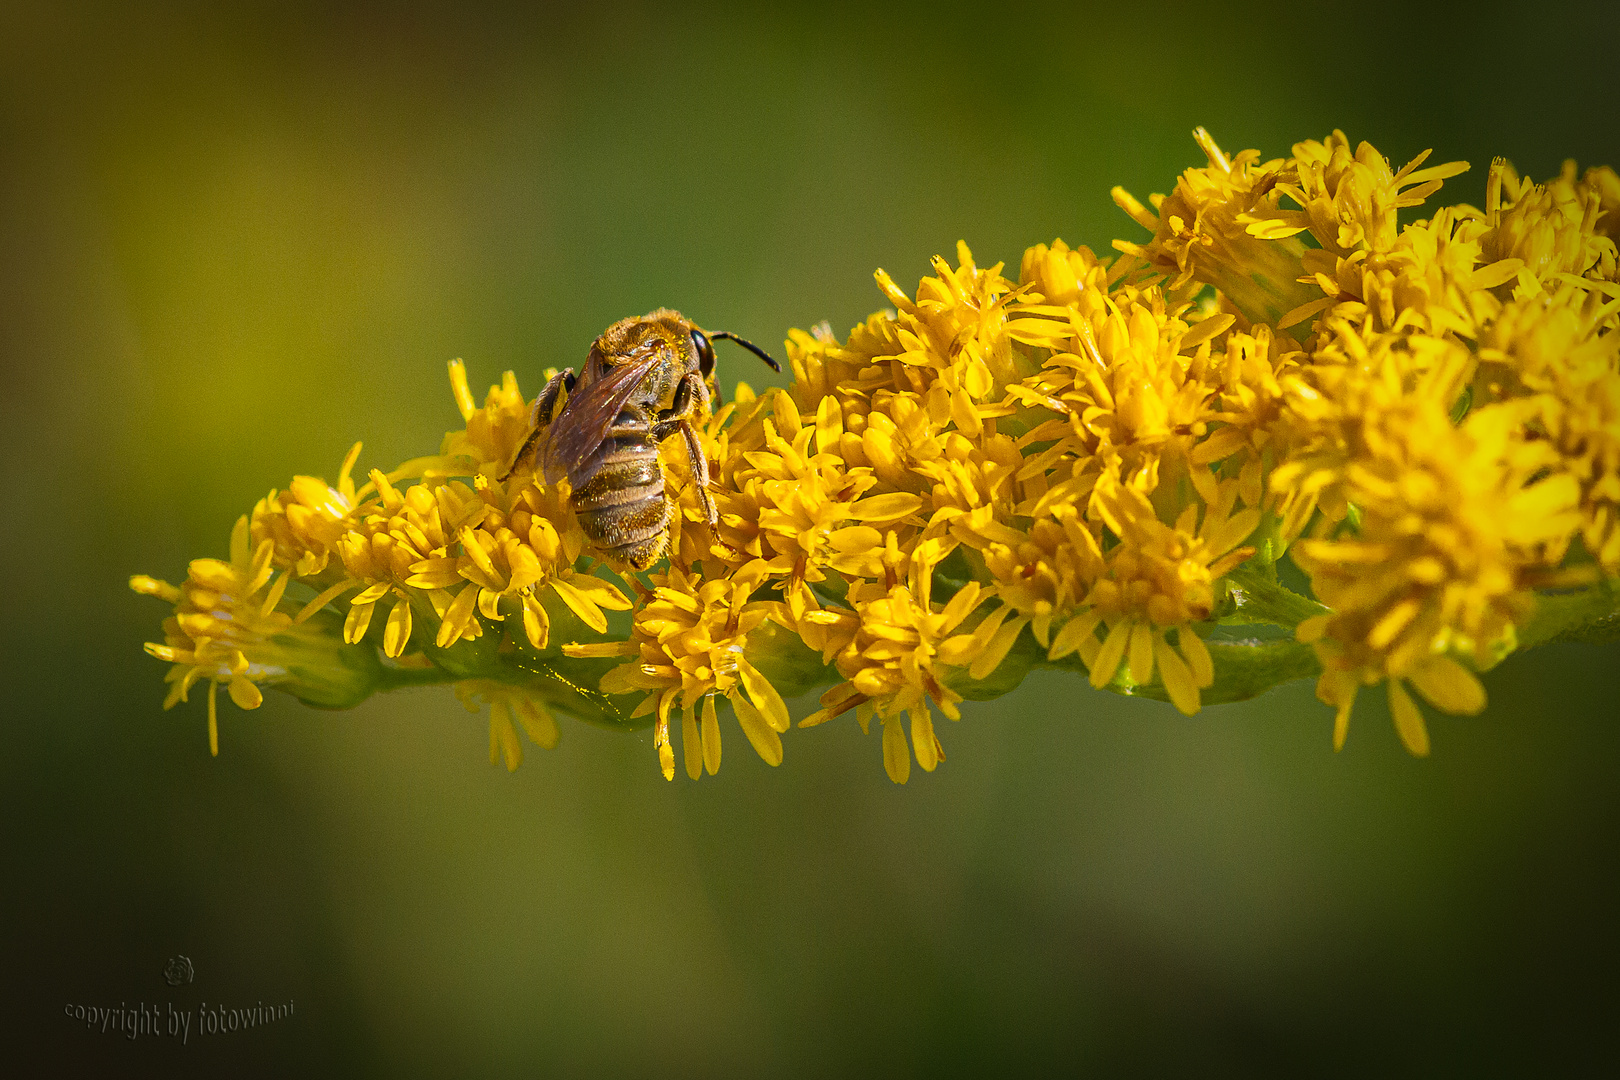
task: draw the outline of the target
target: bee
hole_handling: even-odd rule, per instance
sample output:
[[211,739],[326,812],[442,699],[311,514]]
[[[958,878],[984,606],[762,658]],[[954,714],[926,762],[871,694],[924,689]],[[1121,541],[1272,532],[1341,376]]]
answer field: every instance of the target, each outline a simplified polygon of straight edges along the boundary
[[674,310],[659,309],[642,317],[625,319],[610,326],[594,341],[580,376],[567,368],[551,379],[535,400],[531,416],[532,429],[503,480],[522,469],[539,470],[550,484],[566,476],[573,491],[569,501],[588,540],[608,561],[644,571],[665,554],[673,511],[657,449],[666,438],[680,432],[702,508],[711,526],[718,521],[718,511],[708,491],[709,468],[693,422],[709,417],[720,392],[714,382],[714,340],[733,340],[780,373],[780,365],[760,348],[730,332],[706,332]]

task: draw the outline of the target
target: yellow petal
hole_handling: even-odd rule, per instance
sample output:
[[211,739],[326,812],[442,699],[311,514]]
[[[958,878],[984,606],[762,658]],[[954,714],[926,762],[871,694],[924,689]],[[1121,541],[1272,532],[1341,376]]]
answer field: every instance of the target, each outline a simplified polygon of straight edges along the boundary
[[716,774],[721,762],[721,736],[713,694],[711,694],[704,697],[701,729],[702,751],[704,767],[710,775]]
[[475,618],[474,607],[480,587],[469,583],[459,593],[444,614],[436,640],[437,647],[446,648],[463,636],[463,632]]
[[339,476],[339,490],[347,498],[352,499],[355,491],[351,476],[352,471],[363,448],[363,442],[357,441],[349,450],[340,467]]
[[577,658],[590,657],[635,656],[639,650],[631,641],[613,641],[597,643],[569,643],[562,645],[564,655]]
[[492,547],[495,542],[494,537],[479,533],[467,526],[462,526],[457,537],[461,540],[464,552],[481,573],[492,580],[500,577],[484,545],[487,541]]
[[1191,716],[1199,711],[1201,704],[1199,689],[1194,680],[1193,674],[1179,653],[1172,648],[1161,634],[1155,634],[1153,640],[1153,646],[1162,683],[1174,706],[1185,715]]
[[883,546],[882,534],[870,526],[861,525],[848,527],[831,532],[827,537],[828,544],[836,551],[843,553],[863,553]]
[[779,766],[783,759],[783,749],[779,735],[744,695],[734,693],[729,697],[741,727],[760,757],[772,766]]
[[654,726],[654,741],[659,760],[660,770],[666,781],[672,781],[674,776],[673,750],[671,746],[668,724],[668,707],[673,694],[672,690],[664,693],[659,699],[658,718]]
[[904,731],[898,717],[888,717],[883,719],[883,752],[885,769],[892,781],[897,784],[905,784],[909,777],[911,758]]
[[341,593],[354,586],[355,582],[349,581],[344,581],[330,587],[322,592],[307,604],[295,615],[293,620],[294,624],[301,624],[323,608]]
[[1049,659],[1058,659],[1077,651],[1086,637],[1093,635],[1096,627],[1101,621],[1100,613],[1092,610],[1073,617],[1063,625],[1053,639],[1048,654]]
[[493,622],[505,621],[499,609],[502,593],[485,588],[480,588],[478,593],[477,606],[480,613],[486,618]]
[[462,578],[456,568],[458,560],[454,558],[445,557],[421,560],[411,564],[409,568],[410,572],[404,583],[419,588],[444,588],[459,582]]
[[560,578],[553,578],[550,583],[551,588],[580,619],[598,633],[605,633],[607,628],[606,617],[593,601],[577,588]]
[[228,691],[233,702],[240,708],[247,710],[255,709],[263,702],[262,693],[254,683],[245,677],[238,676],[231,679],[228,685]]
[[1051,644],[1050,633],[1050,625],[1053,614],[1048,607],[1034,614],[1031,624],[1031,629],[1039,645],[1044,649],[1049,649]]
[[1233,515],[1217,527],[1205,538],[1210,552],[1215,555],[1224,554],[1240,545],[1254,530],[1260,523],[1261,514],[1258,509],[1250,508]]
[[549,641],[549,618],[543,606],[530,593],[523,596],[523,623],[526,635],[532,646],[539,651],[545,651]]
[[476,402],[468,384],[464,362],[459,358],[448,362],[448,372],[453,394],[459,411],[464,421],[468,421],[477,410]]
[[937,659],[940,664],[957,667],[962,666],[980,653],[981,647],[975,634],[969,633],[952,636],[938,647]]
[[698,721],[693,708],[687,708],[683,711],[682,730],[683,752],[685,769],[690,779],[697,780],[703,773],[703,755],[700,741]]
[[1181,337],[1180,350],[1184,351],[1192,349],[1204,341],[1212,339],[1225,331],[1235,322],[1235,316],[1230,314],[1213,315],[1194,325]]
[[1478,678],[1456,661],[1444,656],[1432,658],[1422,664],[1408,676],[1413,685],[1428,702],[1447,713],[1473,715],[1479,713],[1486,706],[1486,693]]
[[1131,680],[1138,684],[1145,684],[1151,679],[1154,665],[1154,632],[1147,622],[1137,622],[1132,629],[1129,645],[1128,669]]
[[849,507],[849,516],[857,520],[883,522],[896,520],[917,512],[923,504],[922,498],[913,494],[896,492],[870,497],[856,502]]
[[211,756],[218,756],[217,691],[218,683],[210,681],[208,697],[208,732]]
[[1407,692],[1399,679],[1391,678],[1388,682],[1389,704],[1397,731],[1403,743],[1411,754],[1422,758],[1430,753],[1430,740],[1421,711]]
[[1178,632],[1179,645],[1197,687],[1208,687],[1214,682],[1214,667],[1212,658],[1204,641],[1189,627],[1183,626]]
[[268,615],[275,610],[285,592],[293,572],[289,569],[283,571],[269,590],[260,611],[261,615]]
[[360,605],[373,603],[389,593],[391,586],[388,582],[379,582],[369,586],[350,600],[351,605]]
[[737,659],[739,675],[746,692],[774,730],[778,732],[786,732],[791,725],[790,715],[784,701],[771,683],[743,657],[739,655]]
[[593,576],[582,574],[576,574],[569,580],[570,584],[597,606],[611,610],[629,610],[632,606],[631,601],[625,597],[621,591],[611,583]]
[[939,759],[936,752],[937,743],[929,711],[926,706],[910,710],[911,722],[911,740],[918,764],[926,771],[931,772],[937,766]]
[[384,651],[387,656],[397,658],[402,654],[410,638],[412,627],[412,615],[411,606],[406,599],[400,598],[395,602],[387,620],[384,636]]
[[358,643],[365,635],[368,630],[374,608],[374,603],[352,605],[345,621],[344,632],[344,639],[346,643],[353,644]]
[[249,566],[250,551],[249,546],[250,542],[249,521],[247,515],[241,515],[233,527],[229,548],[231,565],[245,569]]
[[179,588],[167,582],[144,575],[134,575],[129,580],[129,586],[136,592],[157,597],[172,604],[177,603],[181,599],[182,593]]
[[1325,634],[1330,616],[1325,614],[1310,617],[1300,622],[1295,629],[1295,638],[1302,643],[1311,643],[1321,639]]
[[1090,671],[1089,680],[1092,686],[1099,689],[1109,684],[1113,679],[1131,636],[1132,623],[1123,621],[1111,627],[1098,653],[1095,662]]
[[259,546],[255,553],[250,569],[250,579],[243,591],[243,595],[250,596],[258,591],[270,578],[273,573],[272,561],[274,554],[274,540],[266,539]]
[[986,646],[983,652],[974,660],[969,669],[970,678],[983,680],[996,670],[1005,658],[1023,629],[1031,621],[1029,616],[1018,616],[999,627]]
[[983,590],[979,582],[971,580],[957,592],[946,605],[942,613],[946,629],[954,628],[978,607]]

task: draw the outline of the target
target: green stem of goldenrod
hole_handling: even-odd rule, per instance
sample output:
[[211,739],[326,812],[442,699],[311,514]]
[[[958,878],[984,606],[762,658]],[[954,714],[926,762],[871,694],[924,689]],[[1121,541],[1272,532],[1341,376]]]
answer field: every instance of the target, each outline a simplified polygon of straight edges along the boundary
[[[1312,646],[1289,639],[1270,641],[1205,641],[1215,667],[1215,682],[1200,692],[1203,705],[1230,703],[1249,699],[1289,682],[1305,678],[1315,678],[1322,670]],[[1141,696],[1163,701],[1171,700],[1162,685],[1156,680],[1146,685],[1109,687],[1126,696]]]
[[1542,644],[1569,641],[1600,643],[1620,639],[1620,579],[1604,579],[1592,586],[1581,589],[1540,595],[1533,615],[1518,632],[1518,647],[1522,649]]
[[455,675],[436,667],[428,668],[384,668],[380,678],[378,689],[384,692],[414,686],[449,684],[457,680]]
[[[1290,639],[1269,641],[1204,641],[1215,666],[1215,682],[1201,691],[1201,701],[1205,706],[1246,700],[1289,682],[1319,675],[1321,670],[1313,647]],[[1121,676],[1104,688],[1117,694],[1169,701],[1169,695],[1157,678],[1145,684],[1130,684],[1122,664]],[[1039,657],[1035,665],[1087,675],[1087,670],[1077,654],[1054,661]]]
[[[385,691],[480,678],[522,687],[542,698],[556,711],[611,730],[637,730],[652,724],[652,714],[632,717],[636,695],[606,696],[594,688],[616,659],[571,659],[552,649],[539,654],[520,641],[495,633],[445,649],[425,648],[431,667],[377,666],[373,688]],[[1215,667],[1215,682],[1202,690],[1202,704],[1211,705],[1247,700],[1296,679],[1317,677],[1321,670],[1314,648],[1289,636],[1267,640],[1205,639]],[[1540,595],[1535,613],[1518,634],[1518,650],[1563,641],[1609,641],[1620,637],[1620,582],[1604,580],[1590,587]],[[1263,567],[1244,565],[1228,575],[1235,609],[1217,618],[1220,625],[1270,625],[1286,633],[1302,621],[1329,609],[1273,580]],[[793,636],[767,624],[758,631],[758,649],[749,649],[753,661],[786,696],[798,696],[838,681],[839,674]],[[970,679],[965,669],[947,669],[944,682],[969,700],[990,700],[1012,691],[1032,669],[1045,668],[1088,675],[1077,653],[1052,661],[1027,629],[994,672],[982,679]],[[1104,689],[1123,695],[1166,701],[1170,698],[1157,678],[1147,684],[1131,684],[1122,665],[1120,676]],[[334,706],[318,699],[311,704]]]

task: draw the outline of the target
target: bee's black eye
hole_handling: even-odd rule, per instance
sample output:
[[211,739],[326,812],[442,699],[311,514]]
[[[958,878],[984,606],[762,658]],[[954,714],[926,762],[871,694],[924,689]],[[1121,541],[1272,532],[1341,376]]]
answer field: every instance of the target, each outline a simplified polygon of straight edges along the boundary
[[705,374],[713,370],[714,364],[714,355],[711,343],[706,335],[700,330],[694,328],[691,332],[691,339],[699,362],[700,370]]

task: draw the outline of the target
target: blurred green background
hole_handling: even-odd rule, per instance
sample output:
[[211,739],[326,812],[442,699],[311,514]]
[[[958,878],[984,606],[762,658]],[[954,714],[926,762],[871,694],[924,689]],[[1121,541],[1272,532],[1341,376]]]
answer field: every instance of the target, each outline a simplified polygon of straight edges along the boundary
[[[442,690],[401,693],[330,715],[273,694],[256,714],[222,705],[221,756],[209,759],[202,702],[162,713],[162,665],[141,653],[164,609],[124,587],[132,571],[180,580],[187,558],[224,552],[232,520],[295,472],[331,475],[352,440],[365,439],[362,469],[430,451],[456,425],[444,361],[463,356],[480,389],[510,366],[533,393],[543,366],[572,364],[607,323],[663,304],[768,344],[826,317],[841,330],[883,303],[869,275],[881,265],[909,286],[962,237],[985,264],[1056,236],[1098,248],[1139,231],[1108,200],[1112,183],[1146,196],[1199,159],[1189,129],[1273,154],[1339,126],[1401,162],[1426,147],[1476,165],[1445,192],[1477,203],[1494,153],[1543,178],[1566,157],[1619,164],[1615,6],[1477,4],[1463,17],[1364,3],[1319,20],[1290,5],[855,5],[810,16],[771,9],[344,7],[310,3],[254,6],[7,5],[0,19],[0,431],[4,441],[6,751],[0,756],[6,962],[3,1055],[63,1073],[424,1074],[929,1074],[1058,1068],[1100,1073],[1560,1073],[1616,1065],[1620,791],[1616,646],[1549,647],[1491,672],[1483,717],[1435,720],[1432,760],[1407,758],[1376,695],[1364,697],[1346,750],[1330,752],[1331,715],[1304,683],[1193,718],[1043,676],[942,731],[949,764],[898,789],[884,777],[879,742],[844,722],[790,735],[780,770],[759,763],[733,729],[718,778],[665,784],[649,741],[569,724],[556,752],[529,751],[515,776],[486,763],[486,726]],[[63,1018],[64,1004],[291,1001],[297,1014],[271,1027],[189,1043],[98,1034]],[[160,974],[175,953],[193,958],[196,983],[171,990]],[[751,357],[723,352],[723,379],[761,381]]]

